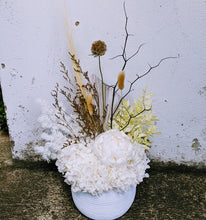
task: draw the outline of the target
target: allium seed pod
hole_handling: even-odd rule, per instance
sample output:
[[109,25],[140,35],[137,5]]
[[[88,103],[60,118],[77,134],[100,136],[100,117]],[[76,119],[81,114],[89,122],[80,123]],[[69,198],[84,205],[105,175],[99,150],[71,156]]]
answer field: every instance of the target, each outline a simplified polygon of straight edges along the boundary
[[122,89],[123,91],[124,87],[125,73],[122,71],[121,71],[118,76],[118,86],[121,91]]
[[102,41],[98,40],[100,41],[97,41],[93,42],[91,49],[92,55],[97,56],[103,56],[105,53],[107,48],[106,44]]

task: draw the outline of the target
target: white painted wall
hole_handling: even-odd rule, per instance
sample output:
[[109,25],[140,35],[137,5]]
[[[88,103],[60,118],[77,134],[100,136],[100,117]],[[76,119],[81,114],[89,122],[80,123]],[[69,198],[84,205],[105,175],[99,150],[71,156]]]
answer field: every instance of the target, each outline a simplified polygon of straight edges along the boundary
[[[112,60],[108,59],[121,53],[121,47],[123,43],[125,34],[124,29],[125,20],[122,0],[74,0],[65,0],[65,4],[59,0],[0,0],[0,25],[1,29],[0,42],[0,63],[5,65],[0,65],[0,78],[5,102],[11,139],[14,140],[13,157],[24,159],[32,156],[31,147],[39,142],[40,130],[37,120],[40,113],[40,106],[34,101],[40,97],[52,101],[50,93],[57,81],[61,81],[61,74],[59,74],[59,61],[63,61],[71,70],[71,63],[69,62],[67,38],[63,14],[63,8],[65,8],[72,33],[75,48],[80,59],[82,68],[92,74],[98,74],[97,60],[90,56],[90,48],[93,41],[101,39],[107,43],[108,51],[102,60],[105,79],[110,84],[115,81],[122,64],[122,59]],[[177,60],[168,60],[146,77],[139,81],[130,97],[131,101],[140,94],[142,89],[148,86],[148,90],[154,94],[154,113],[159,116],[158,128],[163,134],[154,138],[154,144],[150,152],[150,157],[156,160],[197,165],[206,165],[206,61],[205,57],[206,51],[206,2],[202,0],[175,0],[171,1],[159,0],[150,1],[140,0],[126,0],[127,13],[129,17],[128,30],[133,35],[129,38],[127,54],[132,54],[141,43],[146,43],[138,55],[128,65],[126,71],[127,80],[133,80],[136,74],[144,73],[149,64],[154,65],[163,57],[181,55]],[[80,22],[78,26],[74,26],[76,21]]]

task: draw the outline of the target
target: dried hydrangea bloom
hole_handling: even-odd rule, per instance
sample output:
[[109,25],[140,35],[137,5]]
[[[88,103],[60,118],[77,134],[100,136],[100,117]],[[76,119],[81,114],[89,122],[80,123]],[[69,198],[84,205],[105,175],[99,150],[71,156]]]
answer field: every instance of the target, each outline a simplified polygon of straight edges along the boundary
[[72,185],[72,190],[75,192],[83,191],[95,195],[101,194],[102,192],[106,192],[113,189],[119,191],[127,191],[131,186],[135,186],[144,180],[142,179],[149,176],[146,172],[146,170],[149,166],[149,159],[148,159],[143,146],[139,144],[135,144],[131,143],[127,135],[120,131],[112,129],[104,133],[101,133],[94,141],[88,142],[86,147],[83,143],[72,144],[58,152],[58,157],[56,163],[59,172],[63,174],[67,184]]
[[103,56],[105,54],[107,47],[105,43],[106,42],[104,42],[100,40],[96,41],[92,44],[91,50],[92,54],[92,55],[97,56]]

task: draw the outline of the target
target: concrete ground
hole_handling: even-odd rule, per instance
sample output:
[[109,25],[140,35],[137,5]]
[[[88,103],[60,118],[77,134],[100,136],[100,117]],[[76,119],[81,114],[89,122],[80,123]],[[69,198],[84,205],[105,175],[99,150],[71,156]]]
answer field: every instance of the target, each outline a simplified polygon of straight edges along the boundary
[[[55,219],[66,220],[85,220],[87,218],[80,214],[74,205],[71,197],[70,188],[64,181],[60,173],[58,173],[54,164],[49,164],[42,162],[12,161],[9,142],[9,138],[4,135],[0,135],[0,220],[51,220]],[[173,220],[189,219],[193,220],[206,219],[206,173],[204,169],[189,168],[184,166],[167,165],[156,163],[150,163],[151,169],[149,170],[150,178],[147,179],[137,187],[137,192],[135,200],[131,208],[124,216],[119,219],[124,220],[145,220],[149,219],[160,220],[175,219]]]

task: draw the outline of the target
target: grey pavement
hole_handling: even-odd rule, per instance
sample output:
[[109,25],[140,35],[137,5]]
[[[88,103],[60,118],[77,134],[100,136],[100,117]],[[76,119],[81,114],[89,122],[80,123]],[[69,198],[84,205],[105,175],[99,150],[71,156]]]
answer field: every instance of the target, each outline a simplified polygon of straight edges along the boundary
[[[85,220],[87,218],[80,214],[73,203],[71,196],[70,187],[65,183],[60,173],[58,173],[54,164],[48,164],[45,162],[38,162],[20,161],[12,160],[11,156],[9,138],[4,135],[0,135],[0,220],[51,220],[55,219],[66,220]],[[135,200],[131,208],[124,216],[119,219],[124,220],[145,220],[149,219],[160,220],[175,219],[173,220],[189,219],[193,220],[206,219],[206,169],[197,169],[192,167],[180,166],[173,164],[164,164],[151,162],[148,172],[151,176],[138,186]]]

